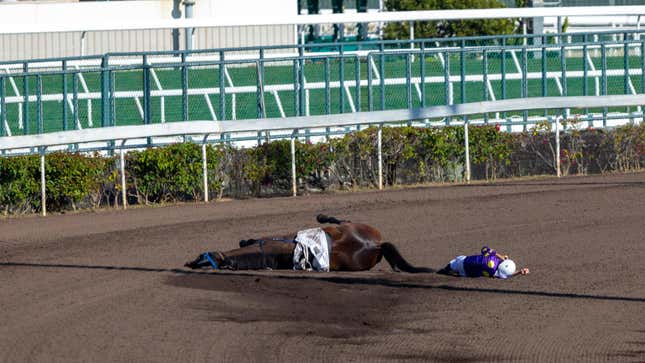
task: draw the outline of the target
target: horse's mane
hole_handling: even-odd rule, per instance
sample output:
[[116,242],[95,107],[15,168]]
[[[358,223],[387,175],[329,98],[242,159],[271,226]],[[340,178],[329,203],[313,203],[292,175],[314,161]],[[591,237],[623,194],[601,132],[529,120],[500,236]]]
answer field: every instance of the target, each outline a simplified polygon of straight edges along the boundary
[[394,271],[399,270],[410,273],[432,273],[436,271],[432,269],[424,267],[416,267],[412,265],[403,258],[396,247],[392,243],[386,242],[380,244],[381,251],[383,255]]

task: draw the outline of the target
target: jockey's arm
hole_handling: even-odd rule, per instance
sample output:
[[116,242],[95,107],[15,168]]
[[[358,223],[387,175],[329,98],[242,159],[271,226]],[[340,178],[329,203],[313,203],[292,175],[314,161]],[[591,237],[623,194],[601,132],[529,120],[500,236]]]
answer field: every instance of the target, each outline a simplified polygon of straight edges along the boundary
[[525,267],[526,268],[522,268],[514,273],[513,276],[522,275],[526,275],[530,273],[529,269]]
[[499,252],[498,253],[497,251],[496,256],[499,258],[503,261],[504,260],[509,259],[509,256],[505,254],[503,254]]

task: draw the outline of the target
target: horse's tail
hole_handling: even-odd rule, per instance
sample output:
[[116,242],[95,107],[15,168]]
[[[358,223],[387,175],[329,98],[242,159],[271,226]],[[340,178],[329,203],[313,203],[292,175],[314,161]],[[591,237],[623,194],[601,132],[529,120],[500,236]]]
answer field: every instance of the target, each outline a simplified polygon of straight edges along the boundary
[[417,267],[413,266],[404,259],[401,255],[396,247],[392,243],[384,242],[380,244],[381,251],[383,255],[394,271],[399,270],[410,273],[432,273],[436,271],[432,269],[424,267]]

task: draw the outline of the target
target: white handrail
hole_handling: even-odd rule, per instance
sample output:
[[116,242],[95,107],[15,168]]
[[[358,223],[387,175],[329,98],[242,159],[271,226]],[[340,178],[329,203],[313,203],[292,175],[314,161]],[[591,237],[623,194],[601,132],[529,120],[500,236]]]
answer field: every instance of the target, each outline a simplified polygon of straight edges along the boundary
[[262,131],[292,130],[341,126],[350,126],[389,123],[412,120],[461,116],[475,114],[542,109],[553,109],[634,106],[645,105],[645,94],[633,95],[583,96],[530,98],[530,102],[523,98],[408,109],[350,113],[327,115],[305,116],[282,118],[251,119],[234,121],[196,121],[130,126],[121,126],[65,131],[34,135],[25,135],[0,137],[0,150],[43,147],[114,140],[121,140],[153,137],[189,135],[227,134]]

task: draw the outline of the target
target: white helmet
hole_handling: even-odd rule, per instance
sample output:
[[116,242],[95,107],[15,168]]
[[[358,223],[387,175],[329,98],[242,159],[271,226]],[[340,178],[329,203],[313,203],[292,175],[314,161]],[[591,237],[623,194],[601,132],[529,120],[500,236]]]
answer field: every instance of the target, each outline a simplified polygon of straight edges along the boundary
[[516,265],[513,260],[509,259],[507,259],[503,261],[498,265],[497,273],[502,276],[499,277],[510,277],[515,273],[516,269]]

